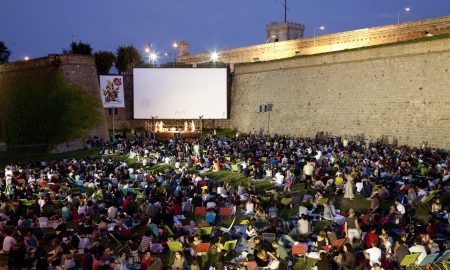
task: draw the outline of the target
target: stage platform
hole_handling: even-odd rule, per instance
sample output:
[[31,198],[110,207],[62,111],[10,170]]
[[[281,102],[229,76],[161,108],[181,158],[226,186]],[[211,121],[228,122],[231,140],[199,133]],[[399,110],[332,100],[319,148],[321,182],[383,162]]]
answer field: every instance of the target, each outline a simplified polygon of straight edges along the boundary
[[154,133],[156,139],[172,139],[177,138],[186,139],[190,139],[201,138],[201,132],[183,131],[167,131],[165,132],[158,132]]

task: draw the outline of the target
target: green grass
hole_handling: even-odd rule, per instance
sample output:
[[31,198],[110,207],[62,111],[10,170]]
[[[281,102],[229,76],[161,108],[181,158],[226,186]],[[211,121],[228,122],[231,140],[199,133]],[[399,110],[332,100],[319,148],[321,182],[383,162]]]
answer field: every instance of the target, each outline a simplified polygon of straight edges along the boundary
[[67,158],[73,158],[78,159],[85,158],[90,155],[99,155],[99,149],[95,150],[79,150],[62,153],[50,154],[46,153],[34,154],[30,154],[8,153],[8,152],[0,154],[0,168],[3,169],[6,165],[11,164],[24,163],[42,161],[48,162],[60,159]]

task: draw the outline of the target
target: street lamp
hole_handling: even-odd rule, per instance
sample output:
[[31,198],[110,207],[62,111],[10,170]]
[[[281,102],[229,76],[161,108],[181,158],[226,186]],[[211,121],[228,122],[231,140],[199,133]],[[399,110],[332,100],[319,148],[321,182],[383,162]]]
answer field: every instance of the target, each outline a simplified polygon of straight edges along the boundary
[[149,56],[153,65],[155,64],[155,60],[156,61],[158,56],[156,55],[158,54],[153,53],[152,52]]
[[172,45],[172,47],[174,51],[174,67],[176,67],[177,53],[178,43],[176,42],[175,41]]
[[219,58],[219,54],[215,51],[213,51],[210,56],[212,61],[215,63]]
[[276,35],[273,35],[271,36],[267,39],[265,45],[266,43],[265,50],[265,61],[269,60],[268,59],[267,47],[269,46],[267,46],[268,42],[272,39],[275,39],[276,37]]
[[27,56],[25,56],[24,59],[24,61],[28,61],[30,58]]
[[315,43],[316,37],[316,30],[320,30],[321,31],[325,30],[325,26],[322,25],[322,26],[315,28],[314,27],[313,34],[313,50],[315,55],[316,51],[316,41]]
[[408,13],[412,10],[411,9],[410,7],[406,7],[404,8],[398,12],[397,23],[397,34],[396,39],[398,43],[399,39],[399,34],[400,30],[399,26],[400,22],[400,16],[404,11],[404,13]]

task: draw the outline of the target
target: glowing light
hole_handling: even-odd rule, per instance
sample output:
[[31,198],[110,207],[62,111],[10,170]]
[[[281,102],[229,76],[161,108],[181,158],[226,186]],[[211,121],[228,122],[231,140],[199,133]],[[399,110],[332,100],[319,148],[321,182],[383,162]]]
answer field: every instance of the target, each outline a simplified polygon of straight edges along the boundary
[[321,30],[325,30],[325,26],[320,26],[319,29]]
[[150,54],[150,58],[152,61],[156,61],[158,56],[154,53],[152,53]]
[[151,48],[147,47],[144,49],[145,53],[148,53],[146,54],[150,53],[150,49]]
[[28,61],[30,58],[27,56],[25,56],[24,59],[24,61]]
[[177,48],[178,46],[178,45],[175,41],[172,45],[173,48]]
[[410,12],[411,10],[411,8],[409,7],[405,7],[404,10],[406,12]]
[[215,51],[214,50],[211,54],[211,59],[214,63],[215,62],[219,59],[219,56],[217,52]]

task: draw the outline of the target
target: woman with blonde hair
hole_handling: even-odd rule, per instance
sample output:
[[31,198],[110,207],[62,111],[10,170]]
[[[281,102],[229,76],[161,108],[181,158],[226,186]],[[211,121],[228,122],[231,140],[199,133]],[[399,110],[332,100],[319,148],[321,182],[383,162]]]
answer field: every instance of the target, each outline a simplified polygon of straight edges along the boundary
[[358,221],[358,219],[355,215],[355,211],[352,209],[349,210],[349,215],[345,220],[344,226],[344,230],[346,237],[348,237],[350,244],[353,244],[354,239],[360,239],[361,231]]

